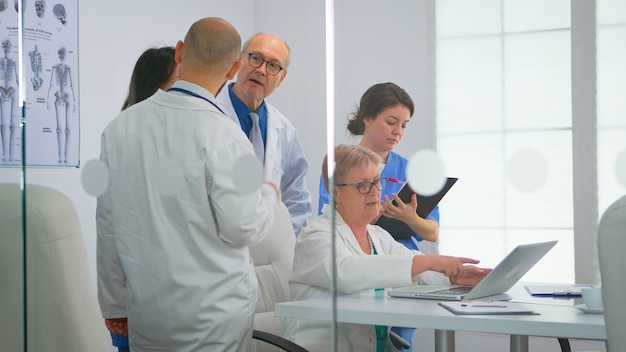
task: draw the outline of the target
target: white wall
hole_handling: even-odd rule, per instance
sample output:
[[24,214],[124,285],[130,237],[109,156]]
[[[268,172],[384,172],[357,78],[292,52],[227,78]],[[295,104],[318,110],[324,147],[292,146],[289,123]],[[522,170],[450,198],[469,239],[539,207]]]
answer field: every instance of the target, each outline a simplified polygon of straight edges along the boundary
[[307,175],[307,182],[312,195],[314,209],[316,209],[318,194],[317,190],[322,160],[325,154],[326,138],[325,55],[324,1],[261,0],[257,0],[256,5],[257,31],[274,32],[286,40],[292,50],[292,57],[287,76],[281,85],[268,100],[280,109],[291,121],[296,129],[309,164],[309,171]]
[[406,90],[415,102],[415,113],[403,138],[396,150],[403,155],[411,155],[420,148],[435,148],[435,130],[430,120],[433,116],[434,90],[434,7],[432,1],[417,1],[395,0],[381,2],[377,0],[343,0],[336,2],[336,86],[336,134],[338,143],[356,142],[349,138],[346,128],[347,116],[354,108],[367,88],[377,83],[392,81]]

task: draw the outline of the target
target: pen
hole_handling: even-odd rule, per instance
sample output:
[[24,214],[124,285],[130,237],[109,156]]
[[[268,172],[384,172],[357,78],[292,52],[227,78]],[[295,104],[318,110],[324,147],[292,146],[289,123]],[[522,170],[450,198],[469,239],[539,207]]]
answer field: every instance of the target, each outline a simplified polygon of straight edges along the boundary
[[402,182],[398,180],[398,179],[390,177],[387,177],[387,181],[389,182],[396,183],[400,183]]
[[462,307],[471,307],[488,308],[507,308],[507,306],[505,305],[475,305],[461,304]]

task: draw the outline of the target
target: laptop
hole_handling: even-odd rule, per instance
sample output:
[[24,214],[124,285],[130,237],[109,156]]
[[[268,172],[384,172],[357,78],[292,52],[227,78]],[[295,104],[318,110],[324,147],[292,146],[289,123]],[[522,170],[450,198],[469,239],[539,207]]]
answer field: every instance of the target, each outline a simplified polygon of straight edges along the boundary
[[443,300],[470,300],[502,294],[507,291],[525,275],[557,242],[557,240],[545,242],[519,245],[513,250],[477,285],[473,287],[454,285],[416,285],[391,289],[388,294],[393,297],[416,298]]

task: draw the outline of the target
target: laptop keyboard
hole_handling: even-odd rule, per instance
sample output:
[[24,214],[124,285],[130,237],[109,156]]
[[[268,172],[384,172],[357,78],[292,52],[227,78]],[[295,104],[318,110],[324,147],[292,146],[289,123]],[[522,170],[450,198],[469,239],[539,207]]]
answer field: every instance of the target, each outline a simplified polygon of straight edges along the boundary
[[468,293],[474,287],[453,287],[455,288],[451,288],[434,291],[437,293],[452,294],[461,294]]

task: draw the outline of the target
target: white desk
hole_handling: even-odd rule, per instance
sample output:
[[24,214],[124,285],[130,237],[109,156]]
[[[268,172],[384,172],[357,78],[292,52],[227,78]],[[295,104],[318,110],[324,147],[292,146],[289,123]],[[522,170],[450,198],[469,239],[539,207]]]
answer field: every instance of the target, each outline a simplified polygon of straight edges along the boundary
[[[437,305],[437,301],[431,300],[389,297],[386,292],[376,294],[372,291],[360,294],[339,296],[337,300],[337,321],[347,323],[396,326],[435,329],[435,348],[437,352],[454,352],[454,330],[511,335],[511,352],[528,352],[528,336],[535,336],[601,340],[607,340],[603,314],[586,314],[573,307],[573,300],[560,300],[549,298],[536,298],[529,295],[523,287],[523,283],[519,283],[508,292],[513,301],[519,301],[540,315],[476,315],[462,316],[454,314]],[[280,303],[275,305],[275,315],[282,317],[328,321],[332,321],[332,302],[330,298],[308,300]]]

